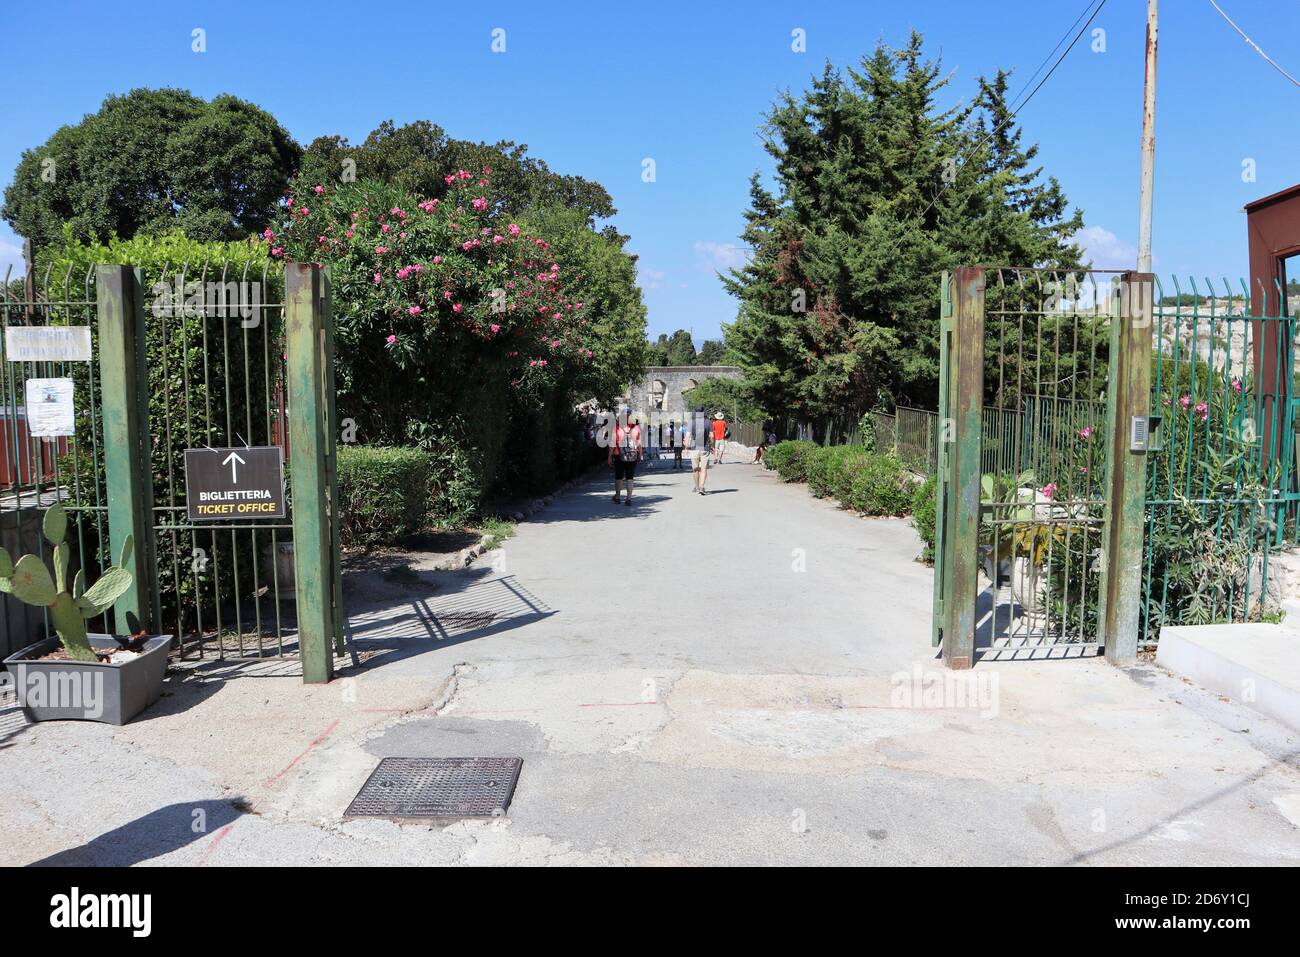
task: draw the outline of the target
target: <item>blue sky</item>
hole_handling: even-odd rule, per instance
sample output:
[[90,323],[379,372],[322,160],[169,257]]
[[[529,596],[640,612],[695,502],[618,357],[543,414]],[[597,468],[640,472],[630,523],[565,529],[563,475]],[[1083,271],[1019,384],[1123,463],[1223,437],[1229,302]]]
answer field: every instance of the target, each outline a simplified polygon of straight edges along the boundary
[[[639,262],[651,334],[691,328],[698,343],[734,316],[734,302],[720,290],[713,270],[735,262],[750,172],[767,166],[755,131],[762,113],[782,88],[802,89],[824,63],[853,64],[881,39],[900,46],[915,26],[952,76],[950,103],[971,97],[977,75],[1014,67],[1013,90],[1035,69],[1086,5],[1084,0],[1006,0],[982,5],[963,0],[701,3],[311,3],[61,3],[48,1],[9,8],[0,42],[9,90],[0,135],[0,178],[7,184],[22,150],[42,143],[56,128],[97,109],[104,96],[142,86],[180,86],[205,97],[230,92],[267,108],[304,145],[317,135],[339,132],[357,143],[381,120],[431,119],[459,138],[523,141],[554,169],[595,178],[610,190]],[[1166,0],[1162,5],[1154,231],[1155,269],[1163,275],[1240,276],[1246,264],[1244,203],[1300,181],[1300,91],[1275,72],[1224,23],[1206,0]],[[1040,159],[1086,215],[1085,242],[1101,267],[1131,265],[1135,256],[1145,0],[1110,0],[1093,25],[1105,31],[1103,52],[1086,36],[1019,117],[1027,140],[1041,144]],[[1278,62],[1300,76],[1300,3],[1271,0],[1219,0],[1221,6]],[[0,228],[0,269],[17,254],[16,239],[6,225]],[[191,51],[193,29],[206,30],[207,52]],[[505,29],[506,53],[491,52],[493,29]],[[792,52],[791,32],[806,31],[807,53]],[[656,182],[642,182],[642,160],[655,159]],[[1242,181],[1245,160],[1254,160],[1255,182]]]

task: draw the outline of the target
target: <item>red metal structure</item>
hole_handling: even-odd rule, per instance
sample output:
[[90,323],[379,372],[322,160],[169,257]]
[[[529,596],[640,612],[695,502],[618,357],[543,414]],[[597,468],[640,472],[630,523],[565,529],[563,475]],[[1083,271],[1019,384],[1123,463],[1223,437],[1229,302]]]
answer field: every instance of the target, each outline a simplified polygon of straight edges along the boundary
[[[1246,204],[1249,251],[1249,271],[1251,291],[1251,314],[1258,317],[1286,315],[1287,259],[1300,254],[1300,184]],[[1254,322],[1252,331],[1254,368],[1263,406],[1264,421],[1278,421],[1273,414],[1276,403],[1289,401],[1292,392],[1291,369],[1278,369],[1278,356],[1290,354],[1289,343],[1279,341],[1279,336],[1286,334],[1283,323]],[[1265,434],[1265,455],[1271,454],[1272,436]]]

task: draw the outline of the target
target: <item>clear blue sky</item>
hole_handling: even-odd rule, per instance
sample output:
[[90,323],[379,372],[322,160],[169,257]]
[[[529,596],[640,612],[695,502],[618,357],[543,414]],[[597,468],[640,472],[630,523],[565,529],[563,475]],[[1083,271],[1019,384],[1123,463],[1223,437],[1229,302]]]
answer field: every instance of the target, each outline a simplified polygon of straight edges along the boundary
[[[703,3],[333,3],[43,3],[10,5],[0,37],[9,90],[0,135],[0,176],[7,183],[21,152],[98,107],[104,96],[142,86],[177,86],[207,97],[229,91],[271,111],[303,145],[319,134],[339,133],[359,142],[380,120],[434,120],[458,138],[522,141],[556,170],[592,177],[609,188],[639,261],[652,335],[690,327],[698,343],[733,317],[734,302],[720,290],[713,269],[734,261],[750,172],[766,165],[755,130],[761,114],[781,88],[802,88],[823,63],[853,64],[880,39],[899,46],[915,26],[952,75],[951,102],[971,96],[976,76],[1014,67],[1013,90],[1034,70],[1085,6],[1084,0],[955,0]],[[1300,90],[1278,75],[1221,20],[1206,0],[1167,0],[1162,4],[1154,238],[1156,272],[1237,277],[1246,269],[1245,202],[1300,182]],[[1028,140],[1041,143],[1040,159],[1084,213],[1097,266],[1132,265],[1135,253],[1145,0],[1110,0],[1093,26],[1105,29],[1105,52],[1093,52],[1087,35],[1020,116]],[[1271,0],[1219,0],[1220,5],[1276,60],[1300,77],[1300,3]],[[0,269],[17,254],[13,233],[0,227]],[[207,53],[191,52],[191,30],[206,29]],[[807,53],[791,52],[791,30],[806,30]],[[657,182],[641,182],[642,159],[656,160]],[[491,52],[492,29],[506,30],[506,53]],[[1242,182],[1244,159],[1255,160],[1256,182]]]

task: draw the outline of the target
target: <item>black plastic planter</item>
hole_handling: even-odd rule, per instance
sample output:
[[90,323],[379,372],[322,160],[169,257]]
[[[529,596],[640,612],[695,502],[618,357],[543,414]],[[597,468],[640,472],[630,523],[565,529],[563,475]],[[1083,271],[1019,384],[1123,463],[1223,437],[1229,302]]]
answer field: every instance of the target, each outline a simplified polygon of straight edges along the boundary
[[[125,724],[160,697],[165,676],[170,636],[161,635],[145,639],[143,652],[130,661],[119,663],[85,662],[65,659],[37,660],[59,645],[58,638],[50,638],[26,647],[3,660],[13,678],[19,705],[29,720],[88,720],[117,725]],[[111,652],[120,647],[112,636],[92,633],[87,640],[97,652]]]

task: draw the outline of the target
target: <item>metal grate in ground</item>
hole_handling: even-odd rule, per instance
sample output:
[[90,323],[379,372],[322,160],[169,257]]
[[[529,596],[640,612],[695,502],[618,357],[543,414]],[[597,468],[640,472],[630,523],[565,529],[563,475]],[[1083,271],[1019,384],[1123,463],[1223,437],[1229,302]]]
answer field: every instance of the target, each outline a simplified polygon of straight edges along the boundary
[[491,818],[503,816],[509,806],[522,766],[522,758],[480,757],[425,758],[389,757],[383,759],[362,787],[344,814],[344,818],[379,817],[406,822],[446,822],[470,818]]

